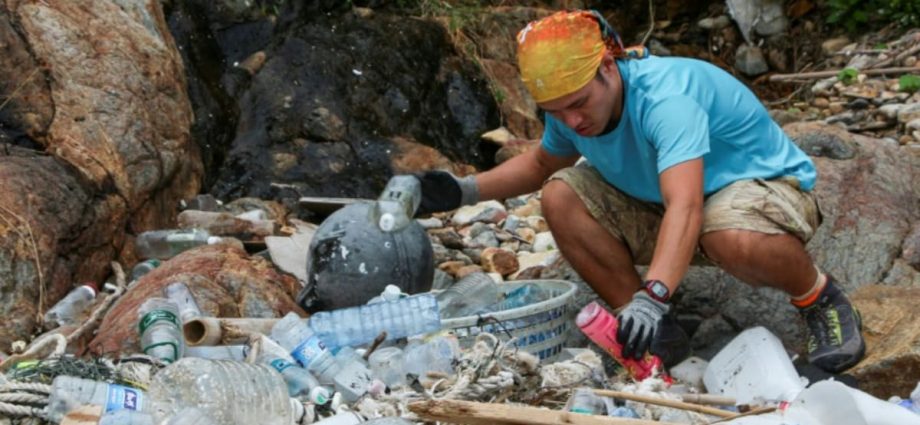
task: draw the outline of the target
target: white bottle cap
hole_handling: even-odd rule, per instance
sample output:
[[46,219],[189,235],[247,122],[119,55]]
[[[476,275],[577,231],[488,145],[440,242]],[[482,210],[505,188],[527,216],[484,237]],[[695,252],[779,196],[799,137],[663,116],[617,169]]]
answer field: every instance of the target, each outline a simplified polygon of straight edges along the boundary
[[211,236],[207,238],[207,243],[208,245],[212,245],[223,242],[223,238],[216,236]]
[[331,395],[328,389],[324,387],[314,387],[310,392],[309,396],[311,401],[318,405],[324,405],[330,401]]
[[86,282],[81,285],[81,286],[89,289],[94,297],[97,295],[98,291],[98,287],[96,283],[92,282]]

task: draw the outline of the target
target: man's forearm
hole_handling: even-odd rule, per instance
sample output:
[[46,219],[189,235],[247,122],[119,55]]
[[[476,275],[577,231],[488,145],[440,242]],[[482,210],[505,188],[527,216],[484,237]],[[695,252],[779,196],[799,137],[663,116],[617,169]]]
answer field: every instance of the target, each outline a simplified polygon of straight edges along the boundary
[[503,199],[536,191],[551,174],[562,167],[573,164],[578,157],[565,159],[561,158],[545,158],[538,146],[528,151],[511,159],[492,169],[476,175],[481,200],[498,199]]
[[673,294],[687,271],[697,247],[702,224],[703,214],[702,206],[694,203],[683,205],[672,205],[666,210],[660,226],[652,261],[646,275],[646,279],[656,279],[665,283]]

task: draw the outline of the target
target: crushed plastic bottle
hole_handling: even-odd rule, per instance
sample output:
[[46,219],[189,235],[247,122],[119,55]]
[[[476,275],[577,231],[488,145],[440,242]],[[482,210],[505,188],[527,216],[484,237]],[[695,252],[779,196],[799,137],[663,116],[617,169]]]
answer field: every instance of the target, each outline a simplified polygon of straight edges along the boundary
[[595,301],[585,306],[576,317],[576,324],[586,336],[606,351],[619,363],[624,366],[632,377],[638,380],[642,380],[651,376],[657,371],[663,371],[663,364],[660,358],[648,353],[640,360],[625,358],[622,354],[622,345],[616,341],[616,336],[618,324],[616,317],[601,306]]
[[491,277],[484,273],[476,272],[463,277],[447,289],[437,294],[437,299],[443,319],[448,318],[460,317],[472,314],[498,302],[503,299],[503,294],[499,287]]
[[325,312],[318,312],[310,317],[309,326],[322,340],[334,348],[347,346],[355,347],[370,343],[383,332],[387,332],[387,340],[391,340],[440,330],[441,322],[437,300],[429,293],[420,294],[394,300]]
[[153,401],[152,412],[158,422],[174,417],[183,409],[196,407],[216,423],[224,425],[247,425],[252,424],[275,425],[290,425],[303,414],[303,406],[299,401],[289,398],[282,377],[273,370],[264,366],[238,362],[209,360],[193,358],[184,358],[159,371],[153,378],[148,393]]
[[160,260],[156,259],[148,259],[138,263],[133,267],[131,272],[130,277],[131,282],[135,282],[145,275],[152,271],[161,265]]
[[411,339],[404,349],[405,360],[404,367],[405,373],[425,378],[429,372],[436,372],[450,375],[454,373],[453,363],[460,353],[459,343],[455,337],[440,335],[428,340],[418,339]]
[[179,321],[178,307],[170,300],[163,298],[148,298],[139,309],[138,332],[140,336],[141,349],[146,354],[159,359],[166,363],[171,363],[176,361],[184,355],[184,339]]
[[151,415],[143,412],[122,409],[105,413],[99,420],[98,425],[155,425]]
[[130,387],[62,375],[54,378],[46,414],[49,420],[59,424],[68,412],[83,405],[97,405],[103,407],[103,413],[113,412],[119,410],[131,410],[141,412],[148,411],[147,397],[144,391]]
[[354,402],[370,390],[374,380],[371,372],[351,347],[344,347],[334,355],[327,354],[319,357],[309,366],[309,371],[315,374],[321,383],[333,385],[347,402]]
[[200,246],[208,244],[213,244],[221,242],[222,238],[210,235],[206,230],[198,229],[171,229],[169,230],[157,230],[140,233],[136,240],[136,249],[139,257],[147,259],[153,258],[164,260],[171,258],[187,250]]
[[607,411],[606,404],[603,399],[595,394],[592,390],[584,388],[578,388],[573,392],[569,405],[569,411],[577,413],[592,415],[605,415]]
[[402,350],[397,347],[386,347],[375,350],[369,357],[368,362],[371,370],[373,374],[384,382],[389,388],[397,388],[405,385],[405,356]]
[[44,321],[47,328],[49,324],[53,327],[76,325],[80,322],[80,318],[92,304],[95,299],[98,289],[96,285],[90,281],[77,287],[71,291],[62,299],[44,314]]
[[307,370],[299,366],[287,351],[268,337],[262,336],[256,361],[261,364],[269,366],[273,368],[282,375],[287,385],[289,397],[306,400],[318,405],[324,405],[330,400],[331,394],[329,390],[321,385],[317,379]]
[[191,320],[202,316],[201,310],[186,284],[182,282],[174,282],[164,288],[164,293],[168,299],[172,301],[178,306],[179,316],[183,324]]

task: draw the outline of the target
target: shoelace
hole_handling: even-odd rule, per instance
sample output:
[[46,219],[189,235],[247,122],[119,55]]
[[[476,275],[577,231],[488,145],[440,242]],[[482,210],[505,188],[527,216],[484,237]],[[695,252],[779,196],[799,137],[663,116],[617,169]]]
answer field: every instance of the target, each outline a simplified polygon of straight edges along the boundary
[[804,311],[805,318],[816,344],[816,346],[822,346],[831,345],[830,329],[829,321],[824,308],[825,306],[816,305]]

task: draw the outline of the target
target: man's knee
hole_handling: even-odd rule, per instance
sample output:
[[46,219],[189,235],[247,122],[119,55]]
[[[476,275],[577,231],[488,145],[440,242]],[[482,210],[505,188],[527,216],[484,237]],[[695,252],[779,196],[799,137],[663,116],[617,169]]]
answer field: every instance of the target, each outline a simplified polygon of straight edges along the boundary
[[565,221],[564,216],[573,213],[573,208],[583,204],[575,191],[564,180],[550,180],[544,185],[542,193],[541,204],[542,213],[552,227],[554,221],[558,223]]
[[756,244],[753,232],[741,230],[728,229],[706,233],[700,237],[700,244],[706,257],[718,264],[723,264],[741,261],[744,261],[752,256]]

